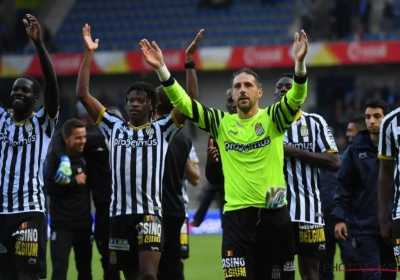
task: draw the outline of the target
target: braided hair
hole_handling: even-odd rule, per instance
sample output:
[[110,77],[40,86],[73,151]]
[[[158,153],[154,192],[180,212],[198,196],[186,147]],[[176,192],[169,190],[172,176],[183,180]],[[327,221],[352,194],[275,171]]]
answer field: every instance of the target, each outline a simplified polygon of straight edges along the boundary
[[135,90],[144,92],[146,97],[150,100],[151,104],[151,108],[149,114],[149,120],[152,120],[156,115],[158,103],[158,96],[157,96],[155,87],[150,84],[144,82],[140,82],[136,81],[135,83],[131,84],[127,92],[126,93],[126,98],[131,91]]

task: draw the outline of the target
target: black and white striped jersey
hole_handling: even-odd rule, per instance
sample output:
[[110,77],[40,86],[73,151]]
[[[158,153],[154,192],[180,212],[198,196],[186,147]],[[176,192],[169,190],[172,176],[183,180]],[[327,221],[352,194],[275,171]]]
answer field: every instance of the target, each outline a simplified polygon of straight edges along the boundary
[[[318,168],[309,164],[297,157],[285,157],[284,162],[284,173],[288,189],[287,196],[287,203],[289,208],[292,221],[324,225],[319,187],[320,185]],[[292,124],[285,134],[284,139],[284,144],[312,153],[334,153],[338,152],[334,138],[324,118],[317,114],[300,112],[297,118]]]
[[42,107],[35,113],[25,120],[17,123],[13,118],[11,113],[4,108],[0,106],[0,208],[0,214],[6,214],[36,211],[45,212],[46,208],[45,199],[45,195],[43,191],[44,182],[43,173],[43,164],[45,160],[57,120],[57,118],[51,119],[48,115],[44,107]]
[[110,206],[110,216],[117,216],[131,214],[149,214],[162,215],[162,180],[164,172],[164,163],[167,150],[169,143],[182,126],[174,123],[173,113],[160,118],[153,122],[139,127],[135,127],[116,116],[107,112],[104,107],[96,123],[101,132],[109,142],[110,150],[110,163],[112,174],[112,200]]

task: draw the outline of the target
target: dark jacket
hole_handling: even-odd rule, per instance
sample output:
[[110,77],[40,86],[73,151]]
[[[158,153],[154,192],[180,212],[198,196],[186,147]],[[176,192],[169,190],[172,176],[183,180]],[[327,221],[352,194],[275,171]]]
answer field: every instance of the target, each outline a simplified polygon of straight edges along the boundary
[[86,184],[92,192],[93,201],[97,211],[100,208],[109,209],[110,207],[112,192],[112,176],[110,166],[110,161],[109,156],[110,154],[103,135],[98,131],[87,133],[87,141],[84,149],[83,156],[86,161],[87,166],[86,169],[87,180]]
[[331,217],[335,224],[346,221],[346,211],[350,211],[354,219],[354,229],[356,235],[380,235],[380,228],[378,218],[378,180],[380,164],[377,156],[378,148],[371,142],[369,131],[360,131],[356,137],[343,154],[341,165],[337,175],[338,183],[335,189],[334,200],[334,207]]
[[[221,160],[217,163],[216,163],[208,157],[208,149],[207,152],[207,160],[206,164],[205,173],[206,178],[211,185],[215,186],[220,185],[224,183],[224,178]],[[219,152],[219,148],[215,140],[214,139],[214,145],[218,150]],[[209,137],[209,142],[213,138]],[[209,143],[208,146],[209,148]]]
[[65,145],[61,134],[56,134],[52,140],[52,150],[47,157],[47,169],[46,176],[47,192],[50,198],[50,214],[51,226],[52,230],[83,230],[90,229],[92,225],[90,190],[86,185],[78,185],[75,179],[75,175],[83,172],[86,173],[86,163],[81,155],[71,156],[69,157],[71,164],[72,173],[71,182],[67,185],[60,185],[55,182],[54,178],[61,161],[61,157],[66,155]]

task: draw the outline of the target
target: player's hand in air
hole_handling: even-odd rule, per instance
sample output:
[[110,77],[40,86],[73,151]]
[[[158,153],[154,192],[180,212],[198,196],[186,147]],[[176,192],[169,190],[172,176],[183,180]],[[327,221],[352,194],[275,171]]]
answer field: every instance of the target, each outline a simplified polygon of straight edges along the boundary
[[99,39],[95,39],[95,41],[92,40],[91,35],[90,27],[88,24],[84,24],[86,25],[82,28],[82,34],[86,49],[88,51],[94,52],[98,48],[99,44]]
[[294,41],[293,50],[296,61],[303,62],[307,54],[308,50],[308,41],[306,33],[305,34],[304,30],[301,30],[301,41],[299,33],[296,32],[294,36]]
[[25,27],[28,37],[32,39],[34,42],[38,42],[42,39],[41,36],[41,28],[37,20],[33,15],[27,14],[26,17],[26,19],[23,19],[23,24],[24,22]]
[[61,162],[57,170],[56,174],[54,178],[55,182],[60,185],[67,185],[70,183],[72,174],[71,164],[69,159],[67,156],[63,156],[62,158],[61,156]]
[[186,60],[189,61],[193,60],[193,56],[196,51],[198,48],[201,41],[203,37],[204,31],[204,29],[201,29],[196,36],[194,40],[189,46],[186,50]]
[[218,150],[215,146],[214,148],[214,140],[212,139],[210,139],[209,143],[208,152],[208,156],[209,158],[212,162],[216,163],[220,162],[220,155]]
[[158,46],[155,41],[153,41],[151,46],[147,39],[144,39],[140,41],[140,46],[143,56],[148,64],[154,68],[157,69],[161,68],[164,64],[163,59],[163,55],[161,50]]
[[335,237],[337,240],[341,240],[346,241],[347,233],[347,228],[346,224],[342,222],[343,223],[336,223],[334,231]]

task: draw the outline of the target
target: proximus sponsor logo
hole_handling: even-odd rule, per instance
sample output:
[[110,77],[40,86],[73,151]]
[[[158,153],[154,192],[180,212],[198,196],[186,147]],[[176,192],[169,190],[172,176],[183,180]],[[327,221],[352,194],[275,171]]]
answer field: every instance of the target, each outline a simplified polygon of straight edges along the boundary
[[17,146],[24,146],[32,143],[36,141],[36,135],[33,135],[24,139],[16,141],[12,140],[14,139],[9,139],[6,134],[2,133],[0,133],[0,141],[6,142],[8,144],[14,147]]
[[271,142],[270,138],[268,135],[267,137],[258,141],[250,143],[245,144],[241,143],[236,143],[224,141],[225,147],[225,151],[234,150],[241,152],[247,152],[256,149],[262,148],[270,144]]
[[158,142],[156,138],[153,139],[143,140],[123,139],[115,139],[114,142],[114,146],[124,146],[127,148],[134,148],[147,147],[154,146],[158,145]]

